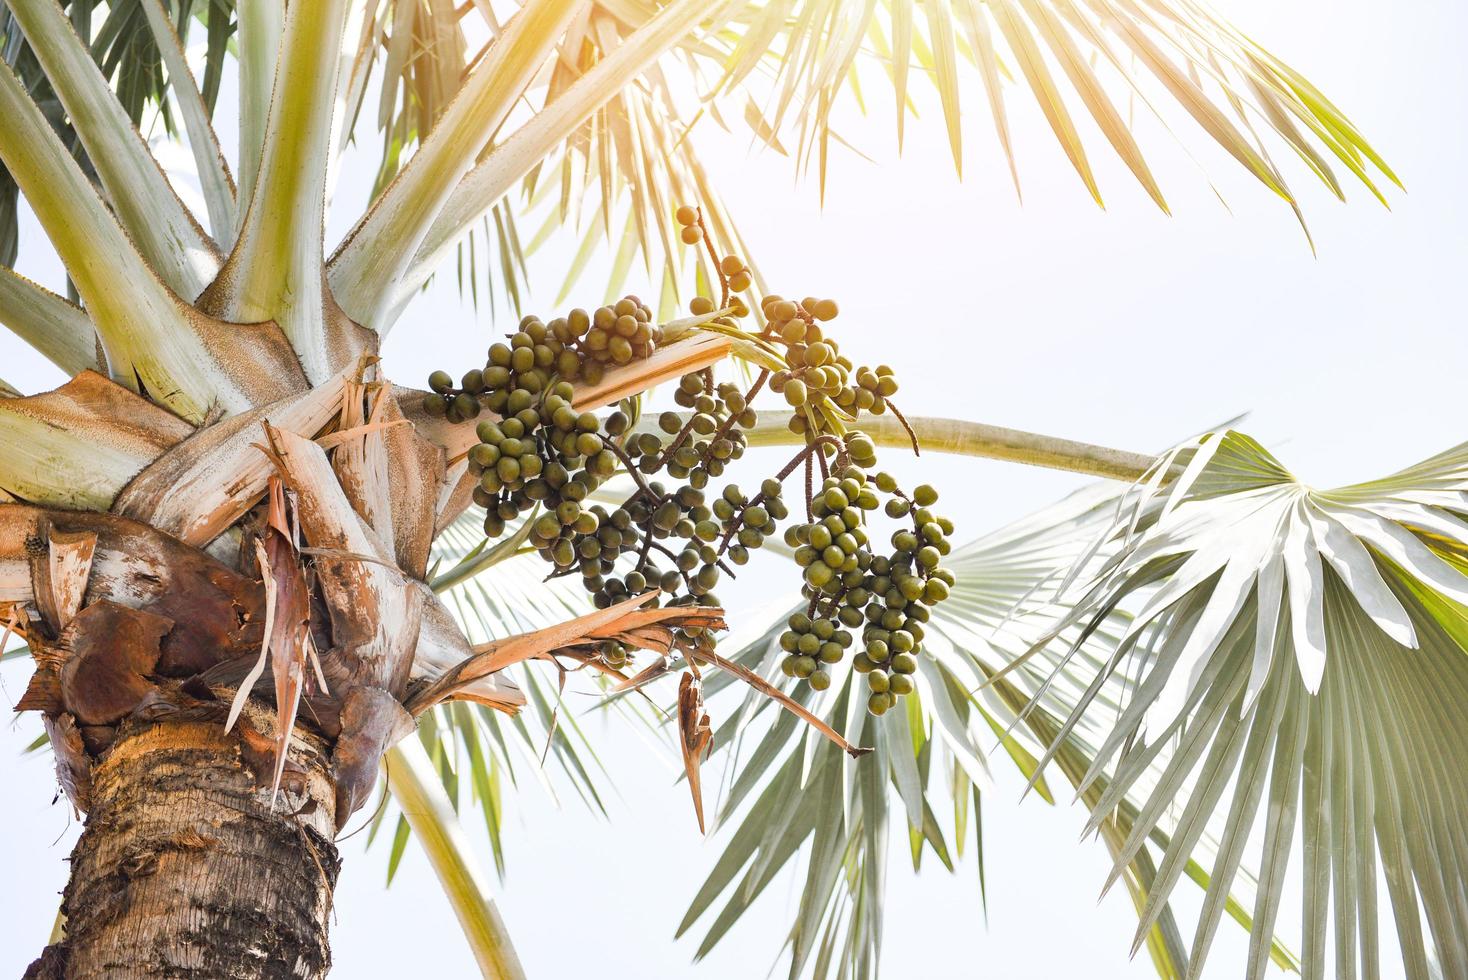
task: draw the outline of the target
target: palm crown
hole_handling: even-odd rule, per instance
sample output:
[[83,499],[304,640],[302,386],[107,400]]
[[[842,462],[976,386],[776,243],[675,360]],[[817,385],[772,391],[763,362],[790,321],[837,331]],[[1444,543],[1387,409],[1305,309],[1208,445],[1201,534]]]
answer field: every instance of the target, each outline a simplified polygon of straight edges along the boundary
[[[105,600],[150,615],[172,609],[122,583],[118,556],[146,540],[161,568],[189,569],[207,556],[248,568],[244,542],[269,541],[256,581],[228,585],[275,611],[298,589],[279,562],[366,555],[353,575],[322,574],[316,590],[337,628],[369,602],[386,628],[322,655],[327,678],[393,694],[370,714],[378,753],[416,721],[434,750],[395,748],[390,789],[405,804],[389,862],[395,867],[412,822],[440,872],[487,976],[519,970],[453,821],[462,776],[484,810],[497,860],[508,743],[550,748],[583,795],[600,805],[574,726],[537,670],[493,658],[507,632],[538,636],[584,611],[573,579],[540,585],[517,552],[529,529],[487,547],[465,512],[464,434],[425,409],[432,396],[386,384],[374,354],[419,290],[453,256],[495,256],[502,294],[516,306],[526,251],[563,224],[586,229],[567,287],[603,239],[615,247],[614,290],[642,252],[671,344],[577,392],[578,408],[607,404],[731,355],[761,364],[750,332],[677,316],[681,300],[724,280],[714,250],[680,248],[675,206],[697,200],[711,240],[745,251],[696,153],[698,124],[736,120],[825,180],[840,100],[876,101],[869,80],[886,75],[900,142],[917,85],[935,88],[955,167],[963,169],[960,109],[984,106],[1019,190],[1008,116],[1033,101],[1092,198],[1103,202],[1090,155],[1113,151],[1160,209],[1167,200],[1127,122],[1132,104],[1187,123],[1186,138],[1213,141],[1299,215],[1286,173],[1308,173],[1344,199],[1343,170],[1377,197],[1397,178],[1341,111],[1301,75],[1199,4],[1181,0],[891,0],[884,3],[528,0],[514,9],[477,0],[186,1],[13,0],[0,11],[0,259],[16,262],[18,194],[36,215],[65,267],[70,300],[0,269],[0,321],[75,380],[29,398],[0,383],[0,617],[26,631],[35,649]],[[1458,888],[1464,784],[1446,765],[1462,756],[1468,488],[1461,448],[1380,482],[1324,494],[1301,486],[1247,436],[1214,432],[1155,459],[954,420],[883,417],[867,428],[873,441],[1054,465],[1115,479],[954,552],[955,596],[936,617],[906,710],[869,719],[855,673],[825,692],[797,684],[786,698],[826,732],[752,693],[713,732],[717,752],[747,726],[759,733],[717,818],[739,824],[679,930],[688,930],[727,895],[699,950],[712,948],[782,866],[805,862],[803,912],[789,935],[793,974],[871,976],[879,961],[885,841],[903,825],[944,863],[970,828],[992,737],[1043,795],[1058,772],[1084,802],[1140,912],[1138,937],[1162,975],[1197,975],[1224,912],[1252,929],[1251,975],[1270,961],[1320,974],[1334,881],[1336,961],[1375,969],[1376,867],[1384,871],[1409,973],[1468,973]],[[340,243],[324,242],[323,215],[333,169],[348,143],[382,138],[373,202]],[[188,138],[207,214],[190,213],[135,128],[150,111]],[[82,803],[91,747],[68,724],[81,693],[36,694],[67,787]],[[1272,939],[1296,824],[1305,842],[1307,932],[1300,960]],[[775,670],[778,625],[724,658],[707,692]],[[238,74],[239,159],[226,162],[211,126],[229,64]],[[74,600],[30,572],[37,539],[56,557],[86,553]],[[1206,890],[1194,942],[1185,944],[1166,900],[1184,874]],[[373,763],[339,779],[337,823],[364,800],[377,771]],[[284,474],[299,499],[299,528],[284,520],[272,473]],[[460,699],[436,708],[407,696],[409,678]],[[751,428],[750,446],[803,440],[779,425]],[[606,621],[540,647],[564,657]],[[1257,863],[1244,856],[1261,811],[1264,841]],[[521,241],[521,219],[544,211],[544,231]],[[875,748],[862,760],[841,752],[840,739]],[[466,663],[496,666],[454,688]],[[620,685],[617,704],[662,670]],[[943,793],[954,799],[951,821],[933,812]],[[766,292],[755,265],[749,307]]]

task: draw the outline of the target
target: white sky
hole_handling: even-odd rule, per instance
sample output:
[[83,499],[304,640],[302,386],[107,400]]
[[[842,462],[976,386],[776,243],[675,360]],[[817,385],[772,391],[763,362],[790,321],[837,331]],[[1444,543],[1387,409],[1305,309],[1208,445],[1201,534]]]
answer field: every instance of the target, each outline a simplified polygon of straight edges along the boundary
[[[922,98],[900,162],[891,143],[891,95],[869,89],[870,119],[841,127],[876,163],[838,154],[822,211],[813,184],[794,184],[790,162],[707,128],[700,143],[706,162],[775,291],[838,297],[849,348],[881,349],[906,380],[905,410],[1007,425],[1129,449],[1153,450],[1233,416],[1305,479],[1325,486],[1382,475],[1461,441],[1468,223],[1465,65],[1460,50],[1468,13],[1449,0],[1418,0],[1387,13],[1366,0],[1232,0],[1219,6],[1258,40],[1309,76],[1357,122],[1408,184],[1386,212],[1348,182],[1349,205],[1338,205],[1280,150],[1320,251],[1312,257],[1290,211],[1182,122],[1170,117],[1232,210],[1221,207],[1201,172],[1154,123],[1140,123],[1138,136],[1176,216],[1161,216],[1092,130],[1085,132],[1109,211],[1095,209],[1027,97],[1009,100],[1026,203],[1017,204],[979,92],[965,90],[966,180],[955,180],[935,104]],[[792,916],[800,882],[785,874],[706,962],[689,965],[701,931],[675,944],[671,934],[721,843],[699,841],[673,755],[617,720],[585,722],[617,787],[608,821],[591,816],[572,798],[558,811],[530,779],[511,803],[507,879],[494,888],[531,977],[752,978],[767,972]],[[1127,960],[1134,917],[1123,891],[1094,902],[1109,863],[1098,843],[1079,841],[1081,809],[1017,801],[1020,785],[1000,759],[984,813],[989,906],[985,922],[971,853],[955,878],[939,868],[911,876],[900,840],[890,867],[886,977],[1149,977],[1146,959]],[[364,835],[346,843],[333,938],[337,976],[473,975],[473,963],[423,858],[411,844],[397,883],[383,890],[386,841],[363,853]],[[50,759],[17,755],[40,729],[36,718],[21,718],[0,733],[0,829],[8,887],[0,890],[0,974],[17,975],[45,942],[77,829],[53,797]],[[924,478],[951,489],[945,499],[965,539],[1056,499],[1082,482],[1066,475],[970,460],[924,460]],[[466,365],[484,346],[492,325],[456,298],[451,274],[410,310],[385,350],[393,378],[418,383],[433,367]],[[57,380],[12,339],[0,337],[0,377],[31,392]],[[563,242],[531,260],[535,311],[549,314],[567,252]],[[1222,925],[1208,974],[1236,976],[1246,946],[1241,929]],[[33,225],[23,250],[22,270],[59,287]],[[720,591],[735,613],[777,593],[748,585]],[[7,664],[2,695],[13,704],[28,668]],[[339,199],[344,205],[372,174],[348,170]],[[573,303],[599,301],[602,287],[593,268]],[[1280,926],[1285,937],[1298,935],[1298,898],[1290,898]],[[1183,884],[1182,933],[1190,939],[1193,888]],[[483,836],[475,814],[465,823],[476,842]],[[330,227],[342,231],[352,215],[337,213]]]

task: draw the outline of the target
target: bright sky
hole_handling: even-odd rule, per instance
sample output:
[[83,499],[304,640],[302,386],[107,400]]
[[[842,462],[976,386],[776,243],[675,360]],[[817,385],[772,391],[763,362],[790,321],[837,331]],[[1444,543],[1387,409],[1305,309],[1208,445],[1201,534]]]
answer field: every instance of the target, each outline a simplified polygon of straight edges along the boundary
[[[890,95],[868,91],[871,119],[848,118],[840,129],[876,161],[837,156],[822,210],[813,183],[794,183],[791,162],[706,127],[699,146],[774,290],[838,297],[849,348],[881,351],[907,381],[906,410],[1001,424],[1128,449],[1150,451],[1246,411],[1244,427],[1305,479],[1324,486],[1383,475],[1464,439],[1460,367],[1468,361],[1463,268],[1468,261],[1467,71],[1460,53],[1468,12],[1448,0],[1420,0],[1389,15],[1367,0],[1232,0],[1219,5],[1241,26],[1312,79],[1352,117],[1408,184],[1387,212],[1349,183],[1350,204],[1338,205],[1280,150],[1320,251],[1313,258],[1290,211],[1174,117],[1202,170],[1154,123],[1140,122],[1138,136],[1176,216],[1161,215],[1097,138],[1090,144],[1108,211],[1095,209],[1029,100],[1010,99],[1025,204],[1018,205],[978,91],[965,91],[966,180],[956,181],[935,104],[923,99],[901,160],[895,153]],[[609,820],[591,816],[572,797],[558,810],[529,778],[511,804],[507,878],[494,888],[530,977],[743,979],[765,975],[789,925],[800,881],[785,874],[708,960],[689,965],[698,939],[671,940],[685,905],[717,856],[720,840],[699,841],[673,753],[615,718],[586,722],[614,784]],[[954,877],[934,867],[912,876],[899,840],[890,867],[886,977],[1147,977],[1149,965],[1126,957],[1135,920],[1124,891],[1094,901],[1109,864],[1099,843],[1078,840],[1083,811],[1019,798],[1020,783],[999,759],[984,813],[989,910],[982,914],[972,853]],[[473,963],[423,858],[412,844],[394,887],[384,891],[385,840],[364,854],[361,836],[345,844],[333,939],[337,976],[473,975]],[[19,757],[41,726],[25,716],[0,733],[1,829],[8,887],[0,890],[0,974],[17,975],[45,942],[77,828],[54,795],[49,757]],[[1069,475],[970,460],[924,460],[924,479],[950,489],[945,500],[965,539],[1055,500],[1083,482]],[[450,274],[412,307],[385,350],[389,375],[408,384],[481,355],[492,325],[459,300]],[[533,309],[549,316],[569,246],[558,242],[532,260]],[[0,376],[30,392],[57,381],[12,339],[0,338]],[[1245,948],[1243,930],[1223,925],[1209,975],[1236,976]],[[33,224],[23,247],[22,269],[59,287]],[[736,615],[779,593],[778,583],[719,590]],[[338,199],[348,213],[372,174],[348,167]],[[19,697],[29,668],[11,663],[0,674],[8,703]],[[1184,884],[1180,925],[1189,938],[1196,890]],[[594,268],[574,301],[587,306],[602,295]],[[1280,922],[1283,936],[1298,935],[1297,897]],[[330,227],[343,231],[353,215],[336,213]]]

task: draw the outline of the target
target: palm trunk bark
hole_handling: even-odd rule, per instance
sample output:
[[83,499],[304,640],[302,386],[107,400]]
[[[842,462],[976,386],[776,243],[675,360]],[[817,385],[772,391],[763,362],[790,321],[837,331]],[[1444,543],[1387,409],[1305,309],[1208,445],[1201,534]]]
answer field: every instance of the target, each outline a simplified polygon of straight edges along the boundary
[[34,962],[25,976],[73,980],[204,977],[238,980],[324,977],[330,965],[327,926],[339,861],[334,843],[334,798],[325,746],[319,738],[298,728],[288,762],[289,790],[283,789],[274,807],[259,781],[248,738],[225,734],[219,721],[165,721],[150,723],[126,722],[92,771],[92,802],[84,831],[71,857],[71,878],[64,893],[66,936]]

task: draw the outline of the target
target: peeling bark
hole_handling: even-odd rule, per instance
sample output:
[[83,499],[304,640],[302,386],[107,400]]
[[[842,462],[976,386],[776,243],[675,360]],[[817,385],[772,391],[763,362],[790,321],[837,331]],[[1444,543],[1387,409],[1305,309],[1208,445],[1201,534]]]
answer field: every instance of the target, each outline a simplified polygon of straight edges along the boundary
[[163,617],[103,601],[85,608],[63,634],[60,642],[64,658],[60,671],[62,703],[65,709],[86,725],[105,725],[119,721],[133,711],[155,687],[149,676],[155,673],[161,652],[161,639],[173,628],[173,622]]
[[317,585],[330,611],[333,644],[323,663],[329,684],[341,695],[355,686],[379,687],[397,696],[405,690],[418,640],[422,601],[418,590],[400,570],[347,499],[321,446],[291,433],[270,429],[271,442],[281,461],[289,486],[298,494],[297,514],[306,543],[317,551]]
[[72,715],[63,713],[55,717],[43,716],[43,725],[54,754],[58,781],[77,814],[84,813],[90,809],[92,764],[81,733]]
[[333,843],[335,805],[323,743],[301,732],[293,741],[292,762],[300,773],[290,807],[270,808],[235,739],[225,736],[217,722],[125,724],[114,746],[93,771],[92,808],[71,860],[73,874],[64,894],[66,937],[34,963],[27,975],[72,980],[206,977],[227,980],[324,976],[331,962],[326,929],[339,862]]
[[444,473],[443,450],[424,439],[405,418],[392,387],[380,382],[368,384],[348,383],[340,427],[348,431],[361,425],[364,434],[342,441],[333,452],[332,464],[344,493],[400,568],[416,579],[425,576],[434,532],[434,516]]
[[[51,511],[22,505],[0,505],[0,607],[17,608],[36,602],[31,563],[45,554],[42,544],[49,534],[95,534],[97,539],[83,603],[107,600],[169,618],[176,624],[164,638],[158,669],[164,676],[186,678],[234,661],[253,663],[262,646],[264,620],[264,591],[261,583],[227,567],[206,554],[152,528],[116,515]],[[381,565],[344,558],[317,557],[318,572],[364,566],[415,593],[401,602],[419,605],[422,620],[403,670],[417,682],[431,680],[474,653],[450,613],[421,581],[404,577]],[[476,681],[472,690],[484,702],[511,713],[524,703],[524,696],[510,681],[489,675]],[[43,689],[48,680],[40,670],[18,710],[59,711],[59,693]],[[312,613],[318,651],[331,647],[331,608],[319,603]],[[345,598],[337,607],[344,621],[367,613]],[[361,634],[360,624],[343,631],[344,636]],[[245,675],[243,669],[234,676],[234,684]]]
[[45,553],[32,555],[32,582],[35,602],[53,635],[59,635],[70,623],[82,607],[98,535],[89,531],[67,533],[48,528]]
[[97,537],[83,604],[105,600],[174,620],[175,627],[164,637],[158,670],[167,676],[184,677],[200,672],[215,663],[260,649],[264,596],[261,584],[223,566],[203,553],[149,527],[114,515],[49,511],[40,508],[6,505],[0,508],[0,601],[35,602],[30,565],[31,558],[39,554],[50,534],[93,534]]

